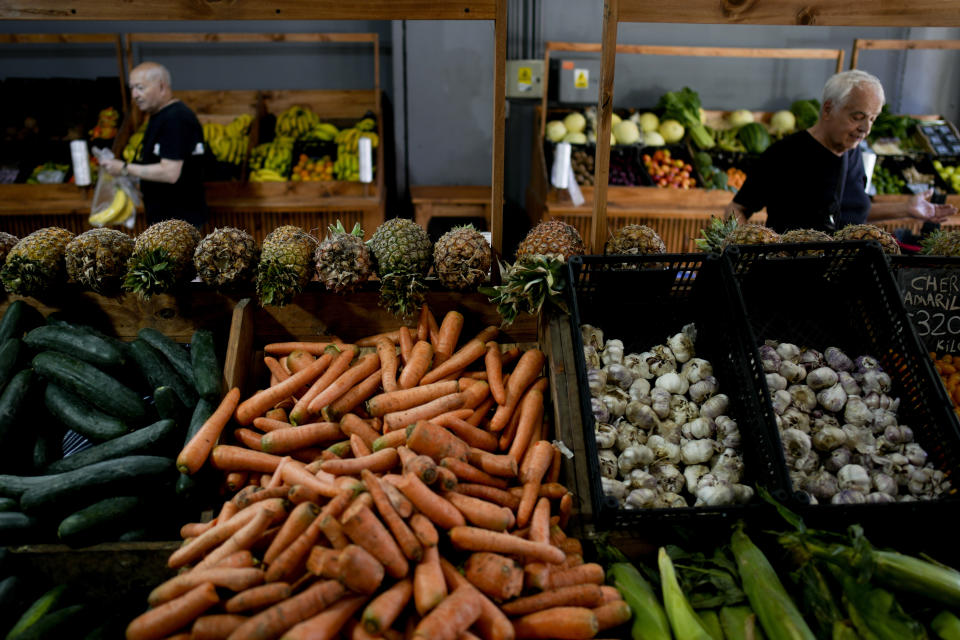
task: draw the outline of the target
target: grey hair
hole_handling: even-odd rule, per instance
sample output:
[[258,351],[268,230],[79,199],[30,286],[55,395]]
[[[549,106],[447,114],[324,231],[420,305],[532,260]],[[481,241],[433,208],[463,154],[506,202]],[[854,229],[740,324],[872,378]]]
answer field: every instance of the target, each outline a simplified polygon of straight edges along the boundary
[[141,71],[150,81],[162,83],[172,90],[172,82],[169,70],[164,66],[155,62],[143,62],[131,71]]
[[867,72],[860,70],[849,70],[834,74],[829,78],[823,89],[822,104],[829,102],[835,106],[840,107],[844,105],[854,87],[865,85],[873,88],[881,100],[881,104],[885,102],[885,97],[882,85],[877,77]]

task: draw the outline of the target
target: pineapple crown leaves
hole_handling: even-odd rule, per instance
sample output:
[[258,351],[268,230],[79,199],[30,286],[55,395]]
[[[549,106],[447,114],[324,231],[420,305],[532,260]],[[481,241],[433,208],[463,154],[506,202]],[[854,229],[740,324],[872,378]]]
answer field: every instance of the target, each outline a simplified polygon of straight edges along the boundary
[[262,306],[283,306],[291,301],[295,295],[299,294],[302,289],[299,279],[296,274],[285,265],[275,260],[269,260],[259,262],[257,271],[256,288],[259,301]]
[[565,298],[566,279],[563,275],[566,263],[561,254],[540,254],[523,257],[512,265],[500,263],[501,271],[504,275],[502,285],[490,287],[482,287],[477,290],[488,297],[492,303],[496,304],[504,325],[511,325],[522,311],[533,315],[541,313],[545,304],[569,314]]
[[130,261],[123,283],[123,288],[128,291],[136,293],[145,299],[149,299],[152,295],[169,291],[176,284],[176,277],[171,256],[165,248],[157,248],[140,255]]
[[707,228],[701,230],[701,237],[696,239],[695,243],[698,249],[704,252],[718,252],[722,251],[722,243],[725,237],[738,226],[737,219],[732,216],[726,220],[715,216],[711,216],[709,224]]
[[929,255],[933,252],[937,244],[944,237],[945,233],[942,229],[938,229],[923,237],[921,240],[922,254]]
[[[340,233],[348,233],[341,220],[338,219],[336,223],[328,226],[329,235]],[[364,232],[361,226],[360,222],[356,222],[353,228],[348,234],[363,239],[364,235]]]
[[411,315],[423,306],[426,287],[419,272],[414,270],[395,270],[380,277],[381,282],[380,295],[380,305],[396,317],[403,318]]

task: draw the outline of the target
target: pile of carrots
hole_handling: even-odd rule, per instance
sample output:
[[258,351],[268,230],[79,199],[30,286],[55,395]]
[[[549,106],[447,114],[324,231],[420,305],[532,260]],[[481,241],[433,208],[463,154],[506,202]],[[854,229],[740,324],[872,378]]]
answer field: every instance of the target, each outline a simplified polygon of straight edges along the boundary
[[457,348],[465,318],[457,311],[448,312],[439,325],[426,305],[417,325],[355,342],[269,344],[264,349],[271,384],[246,399],[234,388],[177,457],[180,471],[193,474],[206,464],[221,470],[234,494],[211,521],[183,525],[184,544],[170,556],[168,565],[180,572],[150,593],[148,610],[128,624],[127,640],[179,639],[294,640],[390,638],[510,640],[514,638],[588,638],[629,621],[632,612],[615,587],[604,585],[604,567],[583,561],[580,541],[564,534],[574,497],[559,481],[561,452],[550,440],[544,408],[544,355],[539,349],[505,349],[494,340],[499,330],[490,326]]

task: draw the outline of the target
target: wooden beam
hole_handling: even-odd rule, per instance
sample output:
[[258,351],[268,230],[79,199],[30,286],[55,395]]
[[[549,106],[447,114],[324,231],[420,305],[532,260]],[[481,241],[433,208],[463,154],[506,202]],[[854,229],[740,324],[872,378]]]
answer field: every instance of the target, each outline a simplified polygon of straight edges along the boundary
[[623,0],[619,12],[619,20],[625,22],[792,25],[839,26],[914,27],[928,26],[960,27],[960,7],[955,0],[860,0],[856,2],[822,2],[814,4],[806,0],[686,0],[682,3],[648,0]]
[[33,34],[0,34],[0,43],[5,44],[107,44],[116,45],[118,35],[114,34],[59,33],[55,34],[43,33]]
[[507,0],[497,0],[497,13],[495,22],[494,71],[493,120],[492,179],[490,219],[491,245],[494,255],[499,259],[503,251],[504,162],[505,145],[506,75],[507,23]]
[[68,4],[60,0],[0,0],[0,19],[11,20],[272,20],[495,20],[497,16],[497,0],[395,0],[387,3],[382,0],[310,0],[233,0],[226,2],[215,0],[126,0],[119,2],[112,0],[74,0]]
[[343,42],[350,43],[369,42],[374,43],[378,42],[378,35],[374,33],[158,33],[131,33],[126,36],[131,42],[142,43],[201,43],[205,42],[216,43],[310,43]]
[[[639,45],[617,44],[616,54],[661,55],[703,57],[729,57],[795,59],[837,59],[839,49],[769,48],[707,46]],[[551,51],[563,51],[592,53],[601,53],[603,46],[599,43],[558,43],[549,43]]]
[[865,50],[955,50],[960,49],[960,40],[918,40],[896,39],[859,39],[854,39],[850,68],[855,69],[858,65],[860,51]]
[[595,158],[595,174],[594,185],[595,195],[591,231],[588,250],[599,254],[602,249],[606,227],[606,213],[607,191],[609,176],[610,142],[613,108],[613,92],[618,24],[619,20],[619,0],[604,0],[602,51],[598,105],[597,135]]

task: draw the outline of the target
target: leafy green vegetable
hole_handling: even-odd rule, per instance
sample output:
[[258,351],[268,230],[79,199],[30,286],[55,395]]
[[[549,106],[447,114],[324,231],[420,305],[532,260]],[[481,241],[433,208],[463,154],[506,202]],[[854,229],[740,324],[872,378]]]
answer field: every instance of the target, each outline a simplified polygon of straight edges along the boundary
[[907,115],[896,115],[891,113],[887,104],[885,104],[877,118],[873,124],[868,139],[872,142],[879,138],[896,138],[902,140],[907,139],[910,135],[913,129],[919,121]]
[[691,139],[698,148],[707,149],[714,147],[716,143],[713,137],[701,121],[700,115],[701,105],[699,95],[687,86],[681,90],[674,92],[668,92],[661,96],[656,108],[662,112],[661,119],[674,119],[680,122],[689,132]]
[[715,608],[743,603],[747,598],[740,587],[740,581],[735,562],[730,556],[727,548],[718,546],[709,557],[703,553],[690,553],[672,545],[666,547],[668,554],[673,562],[679,582],[691,605],[695,609]]
[[807,100],[798,100],[792,103],[790,110],[796,118],[795,130],[801,130],[806,129],[814,125],[818,120],[821,106],[818,100],[813,99]]

